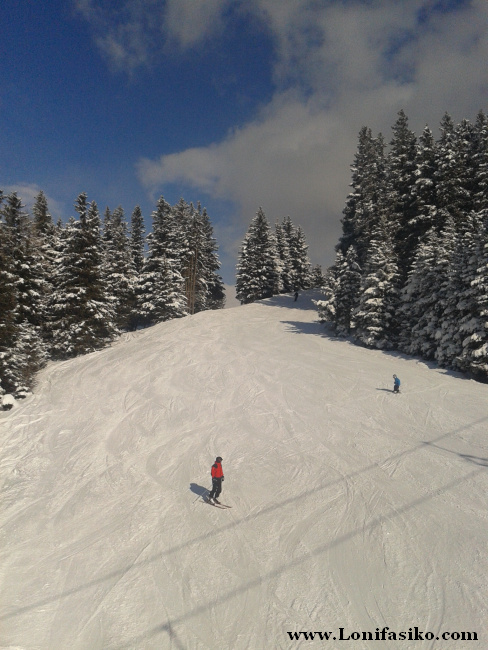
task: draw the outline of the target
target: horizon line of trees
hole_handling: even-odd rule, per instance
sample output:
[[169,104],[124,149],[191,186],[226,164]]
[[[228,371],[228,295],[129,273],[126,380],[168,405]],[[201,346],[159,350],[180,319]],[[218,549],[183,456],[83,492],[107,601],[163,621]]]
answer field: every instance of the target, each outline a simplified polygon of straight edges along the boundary
[[342,234],[336,248],[336,261],[327,271],[323,290],[324,298],[317,302],[320,320],[330,324],[337,335],[346,336],[367,347],[400,351],[429,360],[434,360],[442,367],[462,371],[484,381],[488,380],[488,120],[483,111],[479,113],[474,124],[465,119],[456,126],[447,112],[440,123],[440,139],[435,140],[428,125],[418,139],[410,129],[405,111],[399,111],[388,153],[383,135],[373,136],[370,128],[364,127],[360,130],[358,147],[352,167],[352,188],[343,210]]
[[60,221],[55,225],[50,214],[45,194],[41,191],[36,198],[31,215],[26,212],[19,196],[14,192],[5,197],[0,189],[0,395],[8,393],[23,397],[31,390],[37,372],[50,359],[66,359],[104,348],[121,333],[209,309],[223,308],[225,301],[223,280],[218,273],[220,266],[212,227],[206,210],[182,200],[172,207],[161,196],[152,215],[152,231],[146,237],[143,217],[139,206],[135,206],[128,224],[121,206],[112,211],[107,208],[102,219],[95,201],[88,202],[86,193],[81,193],[74,202],[78,218],[71,217],[65,225]]
[[300,226],[296,227],[292,222],[289,216],[283,219],[281,223],[277,221],[273,231],[261,206],[251,222],[240,249],[238,263],[236,269],[236,297],[242,305],[283,293],[321,286],[324,280],[320,265],[311,266],[304,232]]

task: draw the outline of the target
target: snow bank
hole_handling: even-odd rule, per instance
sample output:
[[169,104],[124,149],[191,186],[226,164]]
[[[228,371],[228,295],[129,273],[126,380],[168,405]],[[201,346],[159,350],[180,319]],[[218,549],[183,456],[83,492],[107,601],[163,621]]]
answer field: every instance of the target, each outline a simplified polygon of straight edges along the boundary
[[11,409],[15,406],[16,402],[16,401],[13,395],[9,394],[5,394],[0,398],[0,402],[2,409],[6,411]]

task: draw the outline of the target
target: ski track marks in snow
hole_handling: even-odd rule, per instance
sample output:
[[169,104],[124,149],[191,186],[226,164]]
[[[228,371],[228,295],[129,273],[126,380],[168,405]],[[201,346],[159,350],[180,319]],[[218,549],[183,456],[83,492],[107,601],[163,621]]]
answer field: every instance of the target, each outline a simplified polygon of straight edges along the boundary
[[[297,304],[290,295],[219,312],[207,312],[121,337],[111,348],[67,362],[50,364],[41,374],[37,393],[0,418],[3,447],[0,469],[3,496],[1,518],[0,646],[45,650],[172,649],[252,650],[309,647],[309,641],[290,641],[286,631],[323,630],[373,631],[377,628],[477,631],[481,640],[468,646],[486,648],[487,568],[486,554],[488,458],[488,387],[397,354],[368,350],[328,336],[317,321],[310,294],[301,294]],[[233,509],[207,508],[200,499],[210,485],[210,465],[217,454],[224,456],[224,499]],[[341,641],[341,649],[385,648],[385,642]],[[402,378],[402,394],[391,393],[393,372]],[[442,641],[442,650],[461,650],[462,642]],[[420,644],[404,641],[401,650],[415,650]],[[439,647],[426,641],[421,648]]]

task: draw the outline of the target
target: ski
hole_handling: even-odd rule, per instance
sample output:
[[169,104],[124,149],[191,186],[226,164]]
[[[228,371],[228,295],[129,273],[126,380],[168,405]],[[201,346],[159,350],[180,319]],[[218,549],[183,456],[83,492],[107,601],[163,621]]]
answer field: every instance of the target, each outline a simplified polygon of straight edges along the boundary
[[205,498],[203,498],[203,502],[218,508],[225,509],[233,507],[225,504],[218,503],[214,503],[211,501]]

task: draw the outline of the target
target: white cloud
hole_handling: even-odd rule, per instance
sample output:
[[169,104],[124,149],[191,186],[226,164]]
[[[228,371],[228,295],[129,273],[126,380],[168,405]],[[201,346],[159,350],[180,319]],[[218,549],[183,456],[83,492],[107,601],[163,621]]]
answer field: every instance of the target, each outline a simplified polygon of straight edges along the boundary
[[[438,11],[436,3],[417,0],[335,3],[298,2],[294,0],[254,0],[246,6],[264,18],[275,38],[277,57],[275,68],[276,92],[273,100],[253,121],[208,147],[193,148],[155,160],[142,159],[138,166],[139,177],[146,186],[154,190],[174,181],[194,187],[213,197],[232,201],[236,204],[242,227],[250,221],[258,206],[263,207],[270,221],[290,215],[294,222],[304,226],[313,260],[330,263],[340,230],[340,216],[346,198],[358,132],[365,123],[389,138],[398,110],[405,108],[413,129],[420,132],[426,122],[434,129],[446,110],[455,118],[474,118],[478,109],[484,106],[488,97],[486,80],[488,4],[485,0],[474,1],[452,13]],[[419,20],[420,8],[424,17]]]
[[174,40],[184,49],[195,45],[219,32],[224,27],[222,13],[231,0],[205,0],[205,2],[192,0],[167,0],[164,16],[164,28],[169,38]]
[[[183,182],[205,192],[214,198],[229,199],[236,203],[244,221],[248,222],[261,204],[270,221],[289,215],[307,231],[314,230],[317,219],[324,218],[327,203],[336,215],[340,213],[347,188],[347,171],[350,160],[345,150],[342,133],[334,117],[317,110],[312,103],[306,104],[284,95],[276,97],[273,103],[258,120],[237,131],[222,143],[205,148],[190,149],[180,153],[161,157],[160,161],[141,160],[139,167],[140,178],[147,187],[161,186],[167,183]],[[338,233],[336,229],[329,241],[324,233],[315,246],[315,256],[326,246],[334,246]],[[330,168],[329,154],[334,151],[334,166]]]
[[110,66],[117,70],[132,73],[139,67],[150,64],[157,52],[162,50],[161,44],[163,17],[163,9],[160,3],[153,0],[121,0],[115,4],[109,0],[73,0],[75,8],[80,15],[88,22],[93,32],[94,41],[108,62]]
[[159,0],[122,0],[114,4],[111,0],[73,0],[75,9],[91,26],[96,44],[111,66],[117,70],[133,73],[137,68],[151,64],[155,58],[164,52],[188,49],[217,34],[223,27],[222,13],[233,0],[167,0],[163,3]]
[[109,30],[106,35],[96,37],[96,42],[102,52],[108,59],[112,66],[119,70],[131,72],[137,68],[148,63],[150,59],[149,38],[144,34],[141,23],[136,22],[118,26]]
[[[236,207],[236,232],[241,234],[261,204],[271,222],[287,215],[305,228],[313,260],[330,263],[340,230],[340,217],[346,196],[359,129],[365,124],[389,137],[399,108],[405,109],[413,129],[419,133],[427,122],[434,130],[446,110],[457,120],[475,117],[477,110],[486,106],[488,92],[486,79],[488,7],[486,0],[473,0],[455,5],[434,0],[331,0],[326,3],[309,0],[175,0],[122,0],[116,7],[108,0],[76,0],[79,11],[92,25],[99,46],[115,67],[132,71],[150,61],[152,56],[169,44],[177,50],[202,47],[225,28],[228,11],[240,11],[267,26],[275,47],[274,73],[275,93],[273,99],[252,121],[207,147],[192,148],[154,160],[142,159],[138,165],[139,179],[154,193],[170,183],[190,186],[214,198],[232,202]],[[235,237],[226,230],[227,248],[235,254]]]

